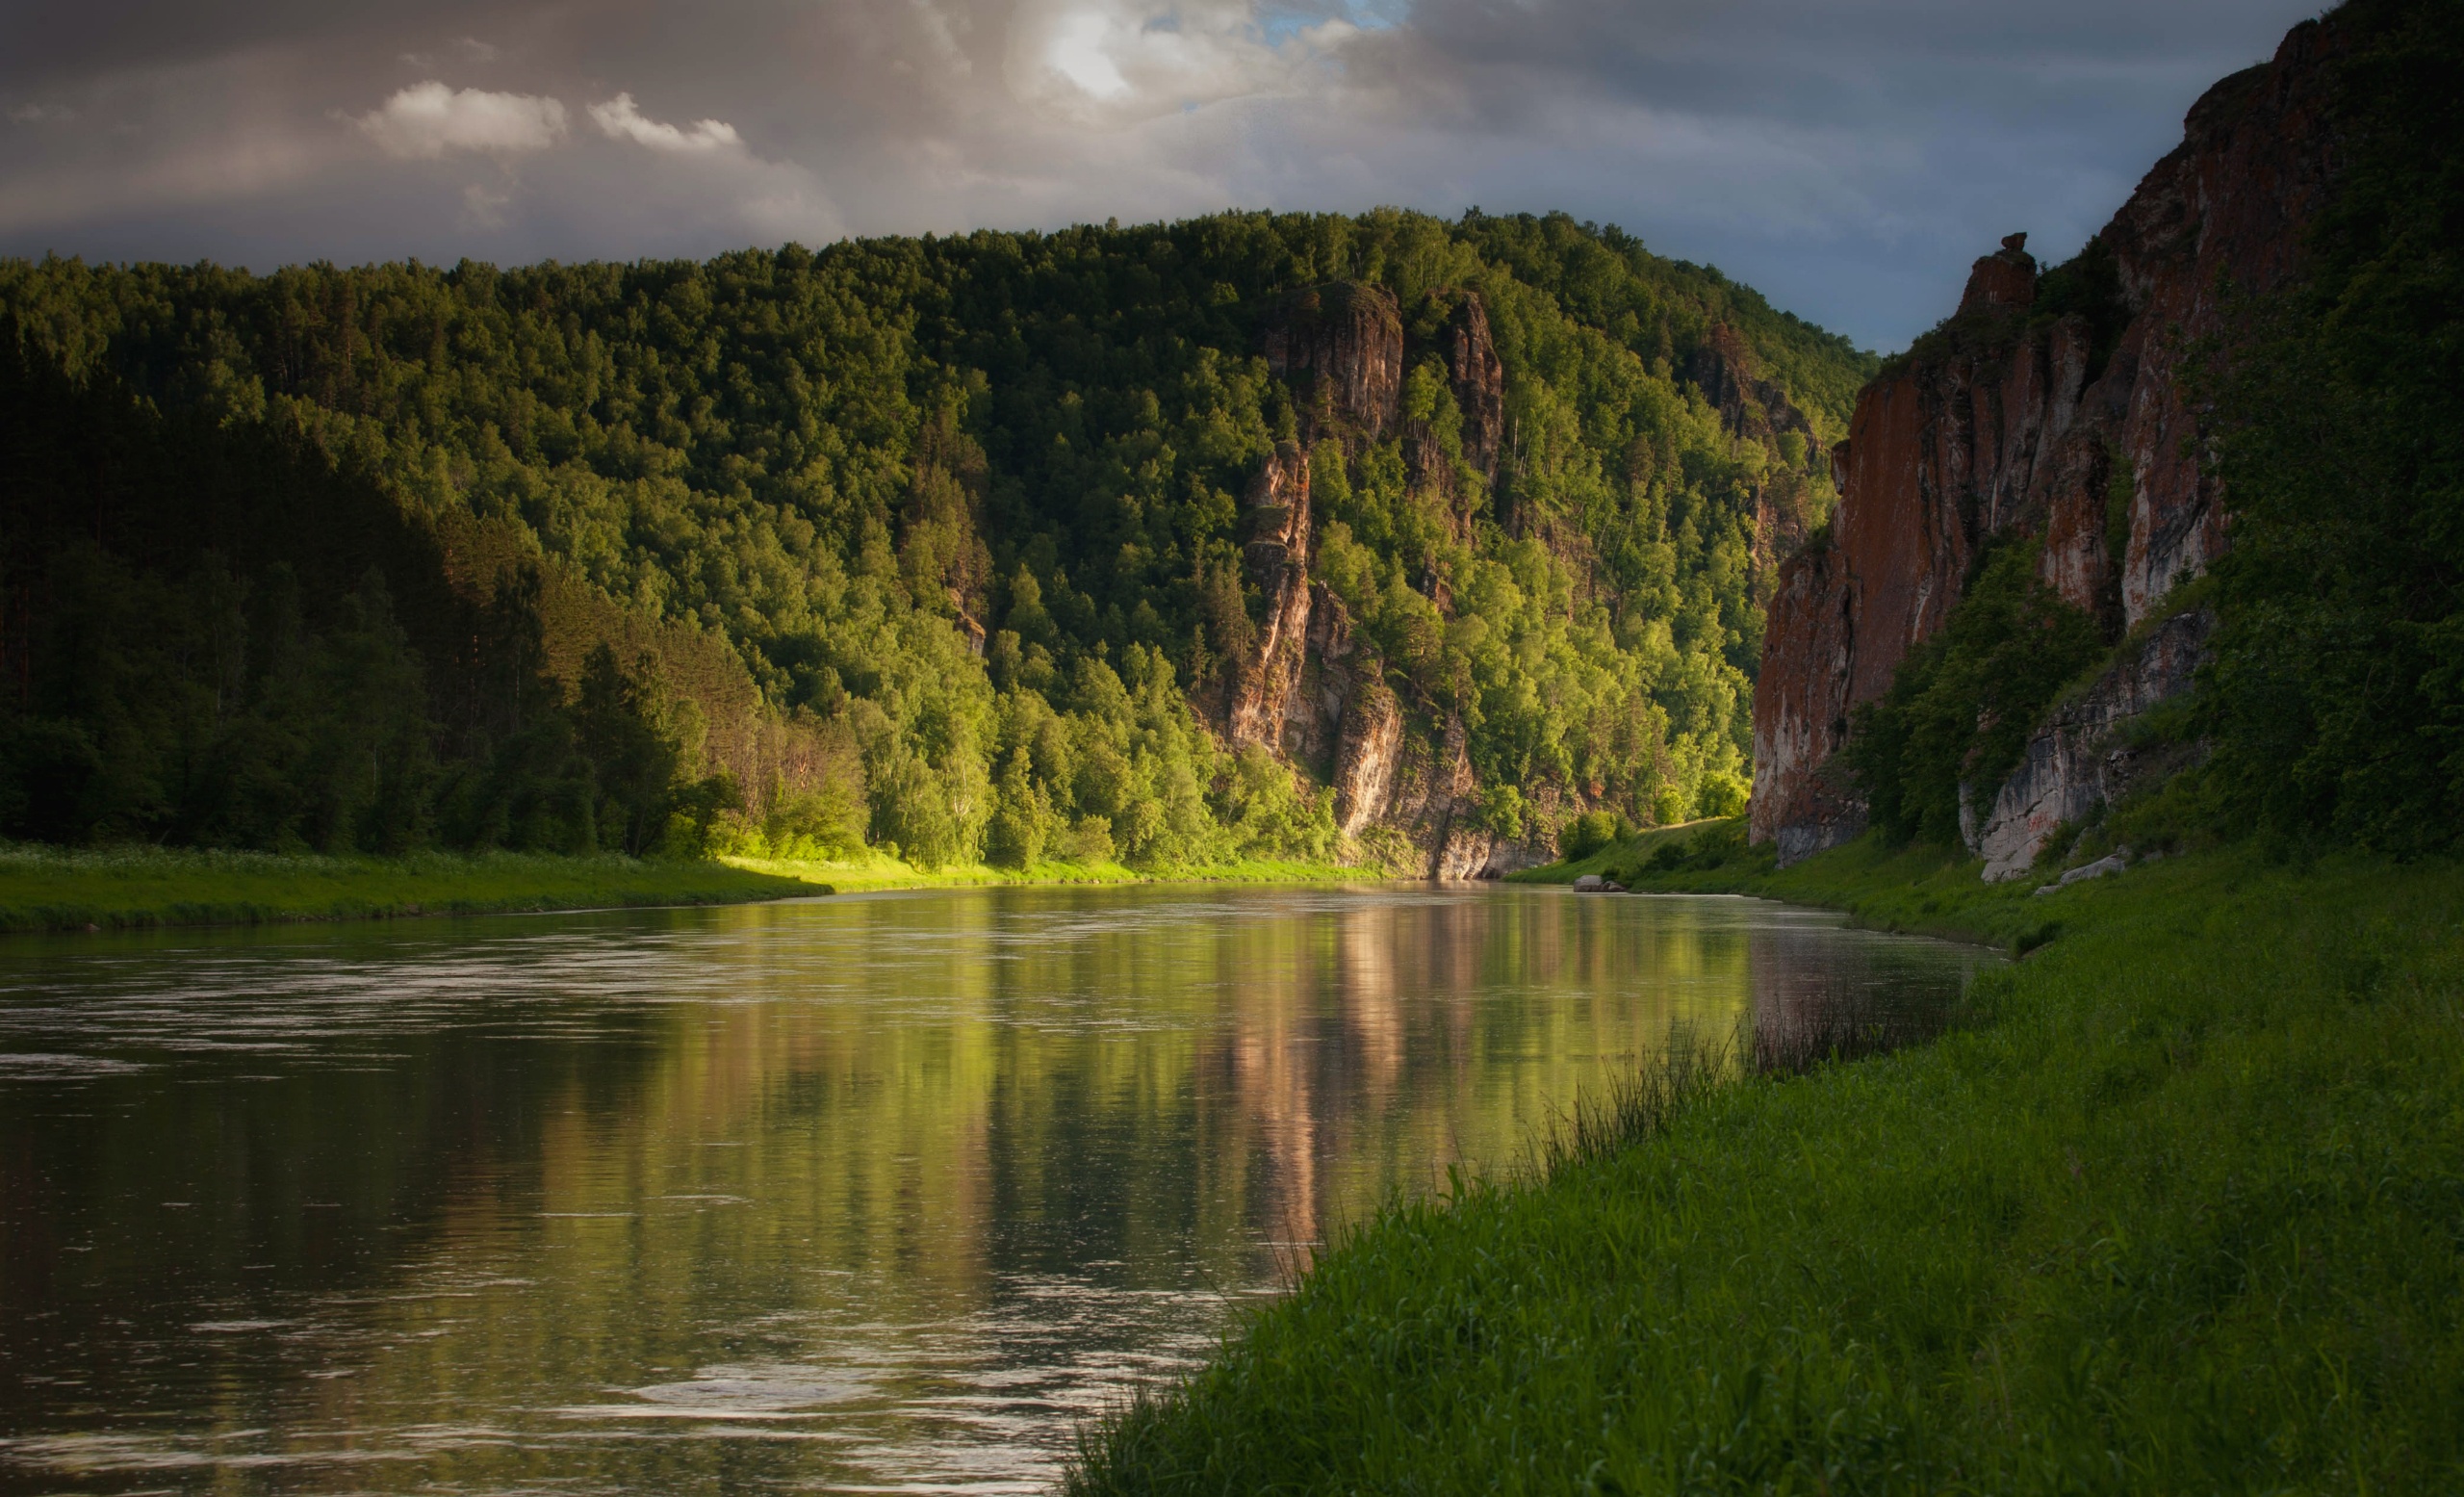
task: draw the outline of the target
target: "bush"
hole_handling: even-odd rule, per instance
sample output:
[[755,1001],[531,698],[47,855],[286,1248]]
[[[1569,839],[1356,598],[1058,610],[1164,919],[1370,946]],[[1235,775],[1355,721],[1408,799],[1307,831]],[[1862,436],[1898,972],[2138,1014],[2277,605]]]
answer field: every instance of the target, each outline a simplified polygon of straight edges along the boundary
[[1697,812],[1700,816],[1709,818],[1726,818],[1742,814],[1746,808],[1751,788],[1744,780],[1732,774],[1716,773],[1706,776],[1698,793]]
[[2094,620],[2047,587],[2037,575],[2039,543],[2030,539],[1994,552],[1938,635],[1909,652],[1885,697],[1861,709],[1844,758],[1868,800],[1873,824],[1894,844],[1919,838],[1946,846],[1960,846],[1963,795],[1980,812],[2023,756],[2029,736],[2065,684],[2097,659],[2105,648]]
[[1591,811],[1573,817],[1561,827],[1558,837],[1558,848],[1561,858],[1570,863],[1590,857],[1622,839],[1626,832],[1620,817],[1607,811]]

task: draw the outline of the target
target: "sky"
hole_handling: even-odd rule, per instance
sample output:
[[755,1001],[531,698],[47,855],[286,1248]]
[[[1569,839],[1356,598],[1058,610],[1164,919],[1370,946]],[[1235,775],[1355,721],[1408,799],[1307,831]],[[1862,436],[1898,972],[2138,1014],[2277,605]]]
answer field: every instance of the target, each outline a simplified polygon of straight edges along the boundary
[[0,0],[0,254],[218,262],[261,270],[302,261],[628,259],[873,235],[1165,220],[1226,209],[1549,212],[1622,226],[1660,253],[1715,265],[1780,305],[1881,351],[1899,348],[1953,308],[1968,263],[2015,229],[2046,259],[2072,253],[2179,138],[2182,114],[2214,80],[2267,58],[2313,0]]

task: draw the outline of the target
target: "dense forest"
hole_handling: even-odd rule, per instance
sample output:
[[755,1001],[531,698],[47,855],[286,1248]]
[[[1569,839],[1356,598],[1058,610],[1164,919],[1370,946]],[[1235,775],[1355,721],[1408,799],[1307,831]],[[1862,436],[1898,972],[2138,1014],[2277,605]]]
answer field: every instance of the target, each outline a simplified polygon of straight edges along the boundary
[[[1732,806],[1739,793],[1769,567],[1828,512],[1828,452],[1873,360],[1707,269],[1656,257],[1624,233],[1553,217],[1435,219],[1386,210],[1358,218],[1237,214],[1168,225],[868,241],[674,263],[288,269],[0,263],[0,836],[383,851],[424,845],[834,854],[882,844],[922,863],[1118,859],[1148,867],[1336,851],[1321,777],[1256,745],[1232,753],[1216,717],[1265,606],[1243,563],[1242,497],[1268,455],[1306,426],[1260,344],[1280,297],[1334,281],[1391,292],[1415,350],[1466,294],[1483,302],[1503,372],[1503,435],[1493,479],[1436,478],[1404,439],[1317,446],[1315,577],[1344,601],[1418,733],[1457,729],[1502,832],[1526,836],[1524,788],[1647,823]],[[1409,430],[1458,459],[1462,413],[1437,361],[1422,358],[1402,385]]]

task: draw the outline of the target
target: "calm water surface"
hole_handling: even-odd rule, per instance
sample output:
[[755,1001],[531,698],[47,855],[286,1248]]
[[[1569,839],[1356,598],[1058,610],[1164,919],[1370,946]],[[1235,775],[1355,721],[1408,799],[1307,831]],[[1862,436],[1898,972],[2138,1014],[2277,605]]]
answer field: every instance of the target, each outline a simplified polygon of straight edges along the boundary
[[1843,929],[1835,917],[1745,899],[1579,898],[1556,890],[1372,888],[941,890],[754,907],[0,943],[0,1489],[34,1492],[1037,1490],[1052,1482],[1082,1416],[1206,1355],[1236,1303],[1272,1290],[1288,1264],[1389,1195],[1427,1189],[1450,1162],[1510,1169],[1565,1111],[1684,1030],[1722,1036],[1852,1003],[1916,1019],[1941,1011],[1984,957],[1962,948]]

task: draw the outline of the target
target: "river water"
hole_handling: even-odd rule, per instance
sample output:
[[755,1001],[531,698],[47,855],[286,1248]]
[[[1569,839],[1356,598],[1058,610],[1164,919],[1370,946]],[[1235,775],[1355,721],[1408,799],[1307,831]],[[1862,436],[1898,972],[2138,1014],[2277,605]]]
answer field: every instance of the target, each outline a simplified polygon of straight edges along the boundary
[[1495,1172],[1527,1162],[1530,1142],[1679,1035],[1722,1040],[1853,1012],[1923,1028],[1989,958],[1959,947],[1844,929],[1836,916],[1736,898],[1579,897],[1555,890],[1373,886],[1348,889],[1019,889],[880,894],[765,906],[0,942],[0,1490],[34,1492],[1019,1491],[1049,1487],[1086,1414],[1205,1356],[1238,1310],[1378,1200],[1442,1184],[1450,1163]]

